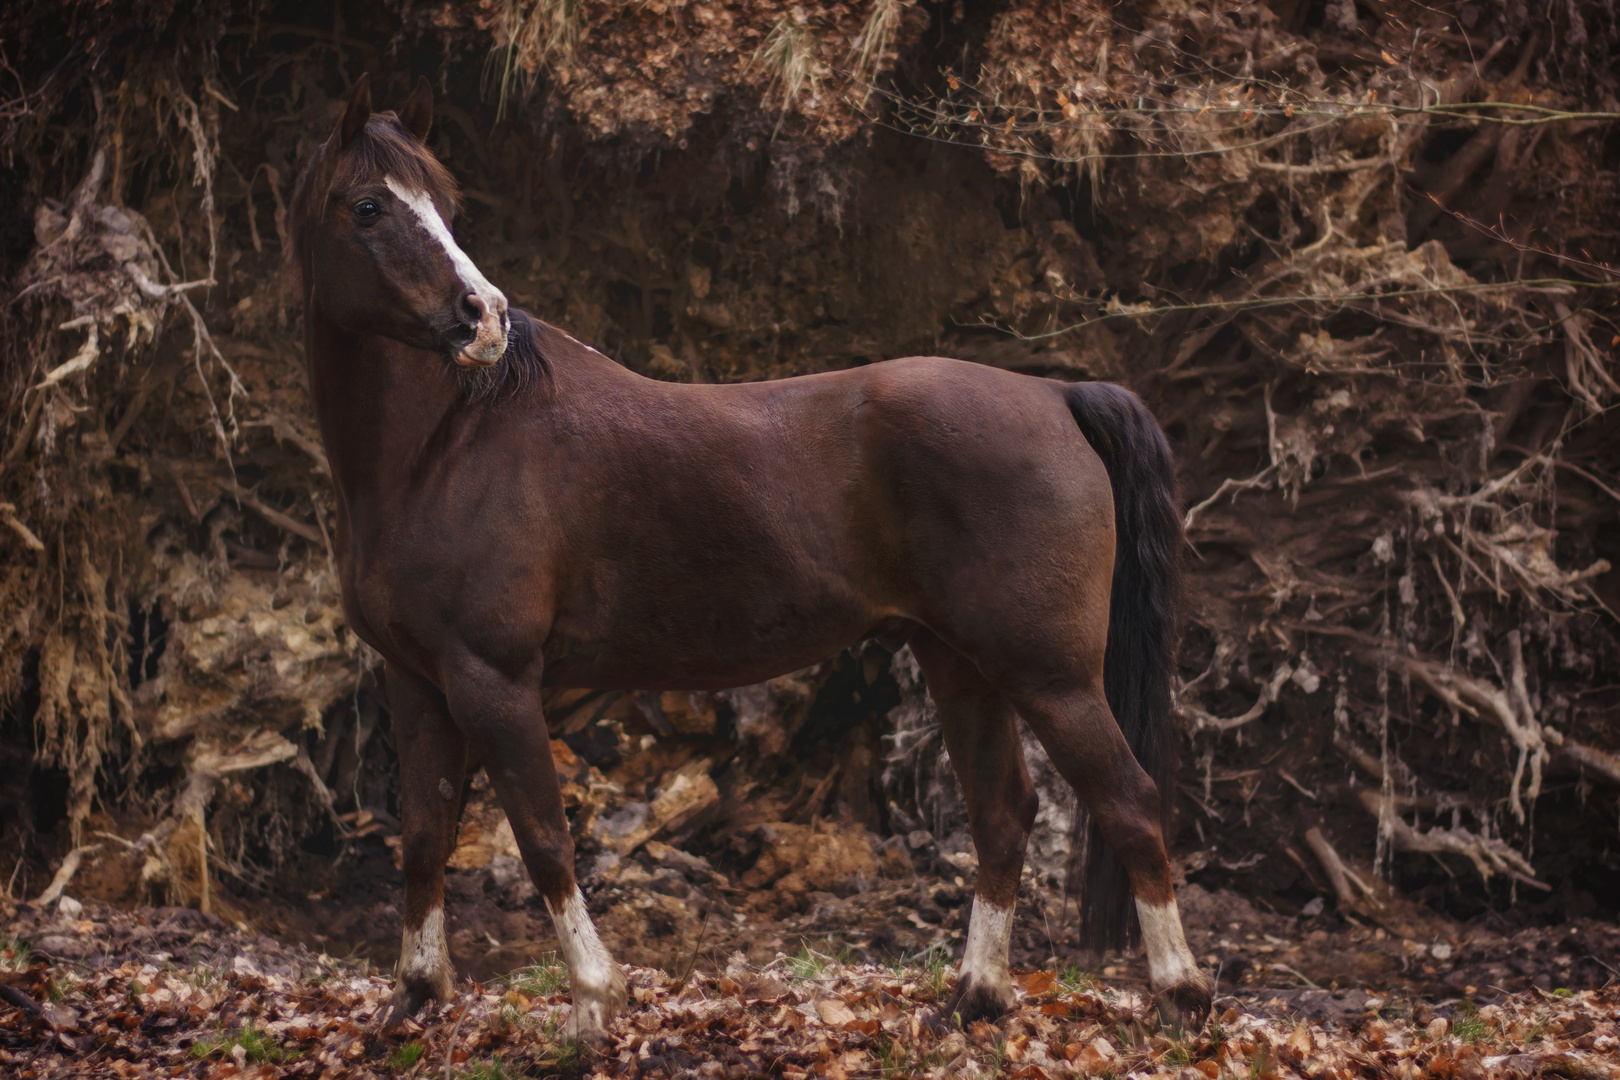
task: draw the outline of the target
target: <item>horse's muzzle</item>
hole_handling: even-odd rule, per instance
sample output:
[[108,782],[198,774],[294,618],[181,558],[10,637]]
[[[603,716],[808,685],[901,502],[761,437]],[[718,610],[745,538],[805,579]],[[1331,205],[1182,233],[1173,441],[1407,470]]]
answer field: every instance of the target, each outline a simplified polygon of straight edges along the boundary
[[453,353],[454,362],[467,367],[489,367],[502,357],[506,348],[509,320],[505,297],[496,292],[493,303],[472,291],[462,301],[464,325],[473,330],[473,337]]
[[486,335],[481,332],[474,342],[455,353],[453,358],[460,366],[479,368],[491,366],[500,360],[506,348],[506,333],[504,325],[486,341]]

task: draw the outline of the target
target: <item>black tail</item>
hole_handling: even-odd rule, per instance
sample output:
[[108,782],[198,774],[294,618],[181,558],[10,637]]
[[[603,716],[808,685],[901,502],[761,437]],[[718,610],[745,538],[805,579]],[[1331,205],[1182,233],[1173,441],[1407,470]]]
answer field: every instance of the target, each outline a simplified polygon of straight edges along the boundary
[[[1140,765],[1157,784],[1167,845],[1176,749],[1172,713],[1171,682],[1178,642],[1177,614],[1183,538],[1170,445],[1151,413],[1135,394],[1115,385],[1099,382],[1074,384],[1067,393],[1068,404],[1084,436],[1103,461],[1111,481],[1115,508],[1116,552],[1104,670],[1105,697]],[[1131,888],[1124,867],[1102,841],[1098,829],[1082,806],[1077,812],[1074,834],[1076,859],[1071,864],[1071,888],[1079,886],[1082,943],[1090,949],[1118,949],[1137,943],[1139,932]],[[1074,879],[1083,865],[1083,880]]]

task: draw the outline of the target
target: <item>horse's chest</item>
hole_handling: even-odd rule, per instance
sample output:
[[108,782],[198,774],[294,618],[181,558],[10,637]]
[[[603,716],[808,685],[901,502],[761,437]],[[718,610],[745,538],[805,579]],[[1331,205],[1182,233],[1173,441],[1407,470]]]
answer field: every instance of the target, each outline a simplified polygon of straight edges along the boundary
[[[345,615],[350,625],[361,638],[388,658],[424,673],[434,666],[423,638],[429,636],[425,583],[420,573],[412,574],[412,567],[399,565],[398,560],[352,552],[340,564],[340,581]],[[414,590],[409,586],[414,577],[418,584]]]
[[522,667],[541,650],[549,606],[530,567],[500,568],[487,559],[457,558],[434,552],[427,555],[407,545],[402,548],[381,548],[353,557],[340,569],[346,614],[357,633],[386,657],[434,681],[448,654],[472,653],[502,667]]

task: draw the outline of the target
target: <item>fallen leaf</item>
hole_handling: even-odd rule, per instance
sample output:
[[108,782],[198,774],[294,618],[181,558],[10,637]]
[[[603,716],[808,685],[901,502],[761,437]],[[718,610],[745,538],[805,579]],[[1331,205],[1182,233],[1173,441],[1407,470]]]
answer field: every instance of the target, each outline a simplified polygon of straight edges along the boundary
[[1074,1061],[1082,1074],[1088,1076],[1114,1072],[1118,1056],[1113,1046],[1106,1039],[1098,1038],[1082,1047]]
[[817,1002],[817,1011],[823,1023],[831,1027],[842,1027],[857,1020],[851,1009],[841,1001],[829,998]]
[[1035,971],[1024,977],[1023,982],[1023,989],[1027,994],[1036,995],[1048,992],[1056,985],[1057,977],[1054,971]]
[[978,1020],[968,1025],[968,1032],[975,1042],[986,1044],[992,1043],[1002,1034],[995,1026],[984,1020]]

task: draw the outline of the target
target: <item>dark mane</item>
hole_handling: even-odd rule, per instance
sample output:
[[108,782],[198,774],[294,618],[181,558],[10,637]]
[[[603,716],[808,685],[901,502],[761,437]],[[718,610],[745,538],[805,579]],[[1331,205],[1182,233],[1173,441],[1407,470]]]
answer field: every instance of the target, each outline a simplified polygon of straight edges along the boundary
[[301,295],[306,271],[309,232],[321,216],[332,191],[368,177],[392,177],[429,195],[452,222],[463,207],[458,185],[449,170],[404,127],[395,111],[374,113],[350,142],[337,149],[335,136],[318,147],[297,182],[291,202],[290,242],[284,268],[291,293]]
[[509,311],[509,327],[505,353],[493,366],[481,369],[457,368],[464,398],[471,402],[494,402],[513,397],[528,388],[550,380],[552,373],[551,360],[542,349],[540,338],[557,333],[553,328],[519,308],[511,307]]

